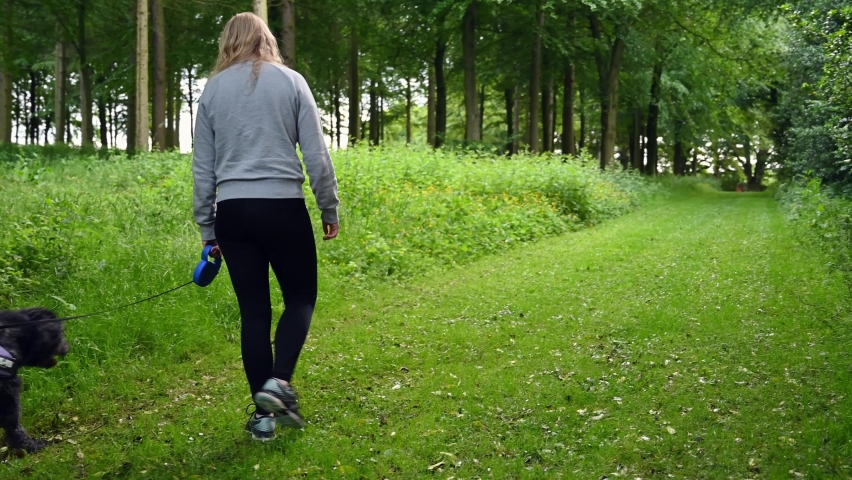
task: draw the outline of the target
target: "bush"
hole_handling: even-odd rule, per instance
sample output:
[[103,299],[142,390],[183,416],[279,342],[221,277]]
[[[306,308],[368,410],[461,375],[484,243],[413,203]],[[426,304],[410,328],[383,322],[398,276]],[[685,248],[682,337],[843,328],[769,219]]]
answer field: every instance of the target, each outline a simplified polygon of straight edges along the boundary
[[[629,211],[656,188],[655,184],[621,169],[601,173],[590,157],[564,162],[562,157],[523,155],[511,158],[473,151],[465,153],[421,148],[393,147],[373,149],[363,148],[339,151],[333,154],[340,184],[342,233],[340,239],[322,245],[320,258],[326,283],[362,286],[373,280],[404,278],[456,264],[514,245],[597,223]],[[0,264],[0,302],[9,304],[43,284],[47,290],[52,281],[72,268],[76,281],[100,281],[104,268],[154,268],[133,260],[135,255],[151,252],[175,258],[193,258],[199,237],[191,215],[191,160],[185,155],[172,153],[135,156],[85,157],[71,160],[21,156],[0,166],[0,183],[9,202],[8,213],[0,218],[2,260]],[[185,270],[187,265],[168,265],[168,269]],[[313,199],[306,183],[306,195],[313,210]]]
[[832,259],[831,267],[842,273],[848,284],[852,285],[852,233],[852,200],[838,195],[829,188],[822,185],[820,179],[801,179],[779,187],[777,197],[787,212],[788,219],[795,225],[799,227],[810,240],[822,246]]

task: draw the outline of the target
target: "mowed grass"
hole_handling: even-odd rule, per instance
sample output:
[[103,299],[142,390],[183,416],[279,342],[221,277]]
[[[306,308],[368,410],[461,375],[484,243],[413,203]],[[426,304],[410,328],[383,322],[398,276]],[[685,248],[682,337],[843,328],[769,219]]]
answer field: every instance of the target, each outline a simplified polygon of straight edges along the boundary
[[[242,430],[249,398],[239,359],[238,314],[226,275],[207,289],[192,288],[121,314],[69,324],[72,355],[55,370],[24,372],[24,422],[34,434],[55,439],[47,451],[0,464],[0,477],[7,478],[352,478],[595,478],[616,476],[650,478],[849,477],[850,430],[847,290],[839,276],[827,272],[825,259],[786,225],[775,202],[767,196],[679,193],[629,215],[581,231],[545,239],[396,285],[376,283],[362,289],[328,282],[295,379],[310,426],[302,431],[280,431],[277,441],[257,445]],[[127,281],[110,272],[111,284],[71,279],[84,308],[148,293],[182,280],[181,260],[162,255],[178,249],[164,235],[147,242],[119,236],[101,246],[106,252],[139,244],[137,260],[123,266]],[[148,271],[166,271],[155,281]]]

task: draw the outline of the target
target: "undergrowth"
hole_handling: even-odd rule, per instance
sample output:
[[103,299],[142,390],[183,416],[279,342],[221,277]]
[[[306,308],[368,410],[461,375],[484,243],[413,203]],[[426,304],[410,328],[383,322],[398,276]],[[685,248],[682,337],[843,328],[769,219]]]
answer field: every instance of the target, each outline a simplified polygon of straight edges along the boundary
[[[397,280],[463,263],[510,246],[569,231],[626,213],[655,189],[654,185],[635,175],[619,171],[600,172],[587,157],[565,163],[561,157],[518,156],[510,159],[487,154],[396,147],[339,151],[333,155],[340,183],[342,238],[323,246],[320,257],[328,284],[363,286],[372,281]],[[194,251],[199,239],[191,215],[191,173],[189,156],[174,153],[141,155],[131,158],[118,155],[59,158],[51,150],[42,159],[35,150],[8,151],[0,165],[0,190],[6,200],[0,220],[0,307],[12,306],[51,290],[70,274],[76,279],[101,277],[106,264],[126,265],[137,252],[167,248],[186,254]],[[305,184],[308,205],[314,209],[310,189]]]
[[790,222],[811,242],[818,244],[828,255],[830,268],[841,273],[848,286],[852,286],[852,199],[836,193],[830,188],[822,185],[819,179],[798,179],[781,187],[776,195]]

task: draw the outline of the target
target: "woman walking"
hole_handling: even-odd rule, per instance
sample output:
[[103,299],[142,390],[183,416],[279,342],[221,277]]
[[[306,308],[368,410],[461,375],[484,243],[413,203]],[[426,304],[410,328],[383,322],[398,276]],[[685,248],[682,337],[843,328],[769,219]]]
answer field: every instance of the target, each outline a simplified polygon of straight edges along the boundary
[[[213,255],[224,255],[241,313],[241,345],[244,368],[257,410],[245,427],[253,439],[265,441],[274,438],[275,423],[300,429],[306,424],[299,412],[297,396],[290,382],[300,353],[306,339],[317,297],[317,258],[312,226],[303,195],[304,174],[295,146],[300,149],[322,219],[325,241],[335,238],[339,231],[337,212],[337,179],[323,136],[318,110],[305,78],[282,64],[277,44],[266,24],[253,13],[240,13],[229,21],[220,37],[218,61],[200,99],[196,123],[193,163],[195,220],[200,227],[203,245],[217,245]],[[270,340],[272,317],[268,271],[271,266],[283,295],[285,309],[276,329],[274,360]]]

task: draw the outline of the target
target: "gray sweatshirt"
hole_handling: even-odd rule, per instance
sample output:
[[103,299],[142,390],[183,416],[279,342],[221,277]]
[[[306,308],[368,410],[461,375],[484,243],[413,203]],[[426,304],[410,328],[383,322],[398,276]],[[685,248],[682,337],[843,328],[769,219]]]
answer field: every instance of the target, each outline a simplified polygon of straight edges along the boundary
[[209,79],[201,97],[195,127],[193,163],[194,193],[194,217],[201,230],[202,240],[214,240],[215,201],[243,198],[305,198],[302,187],[305,178],[300,160],[296,152],[296,144],[300,148],[314,194],[324,223],[338,223],[337,182],[332,162],[325,144],[317,106],[305,79],[298,73],[286,67],[267,63],[263,64],[256,82],[251,79],[252,62],[232,66]]

